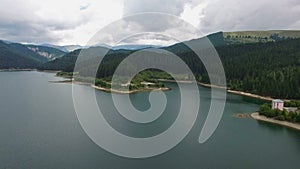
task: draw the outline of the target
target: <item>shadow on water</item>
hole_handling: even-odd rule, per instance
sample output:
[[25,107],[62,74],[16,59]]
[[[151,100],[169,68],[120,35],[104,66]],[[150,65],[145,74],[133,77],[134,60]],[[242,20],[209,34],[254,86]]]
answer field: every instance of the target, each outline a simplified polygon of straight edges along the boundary
[[286,128],[282,126],[279,126],[279,125],[266,122],[261,121],[257,121],[258,125],[263,128],[276,132],[280,131],[283,132],[287,129]]
[[266,103],[270,102],[268,101],[263,100],[250,97],[242,96],[242,101],[249,102],[247,103],[252,103],[256,104],[261,105],[265,103]]
[[[290,128],[286,128],[287,132],[287,134],[293,136],[297,138],[297,140],[299,140],[298,144],[299,143],[300,143],[300,131],[295,129]],[[299,145],[300,147],[300,144],[297,145]]]
[[[300,131],[292,128],[290,128],[283,126],[266,122],[260,121],[256,121],[259,127],[260,128],[266,130],[267,132],[271,132],[276,135],[280,138],[284,138],[288,136],[289,137],[294,138],[291,140],[285,140],[284,144],[281,146],[293,147],[297,147],[296,149],[294,148],[291,150],[294,151],[300,152]],[[293,145],[295,146],[291,146],[291,144]]]

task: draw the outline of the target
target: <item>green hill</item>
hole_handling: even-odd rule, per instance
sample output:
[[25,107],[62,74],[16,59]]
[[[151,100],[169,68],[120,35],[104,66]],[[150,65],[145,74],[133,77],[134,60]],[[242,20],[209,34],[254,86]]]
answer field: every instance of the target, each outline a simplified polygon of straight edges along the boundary
[[27,45],[16,43],[6,43],[2,41],[0,41],[0,69],[12,69],[21,68],[19,69],[28,68],[35,68],[39,65],[43,63],[45,63],[56,58],[63,56],[65,53],[57,49],[48,47],[33,45]]
[[65,54],[63,57],[59,58],[56,59],[46,63],[42,64],[38,66],[38,69],[43,70],[60,70],[64,71],[69,72],[73,71],[74,67],[77,57],[79,54],[81,50],[75,50],[75,51]]
[[231,44],[244,43],[248,43],[267,42],[272,42],[276,41],[292,39],[296,38],[300,38],[300,31],[296,30],[271,30],[269,31],[251,31],[231,32],[224,32],[224,39],[227,43]]
[[[216,47],[216,49],[223,63],[226,74],[228,87],[232,89],[244,91],[267,96],[282,98],[299,99],[300,97],[300,39],[295,39],[296,35],[292,38],[288,38],[266,42],[236,43],[229,43],[223,38],[224,34],[219,32],[208,37]],[[198,81],[206,83],[210,83],[206,70],[202,63],[195,54],[183,43],[179,43],[172,46],[161,48],[169,51],[179,56],[189,66],[196,76]],[[98,78],[110,78],[121,61],[134,51],[110,51],[105,57],[99,68],[97,75]],[[79,52],[74,52],[61,58],[42,65],[41,69],[62,70],[71,72]],[[91,69],[97,67],[97,48],[92,48],[93,52],[89,52],[95,57],[87,56],[85,57],[90,59],[84,60],[84,65],[78,73],[84,76],[89,76]],[[190,40],[189,43],[196,43],[197,45],[203,43],[203,38]],[[268,32],[272,35],[273,32]],[[88,51],[92,49],[85,49]]]
[[27,48],[29,47],[26,46],[21,44],[15,43],[11,43],[6,45],[9,50],[13,51],[13,52],[23,56],[29,59],[30,59],[40,62],[46,62],[49,60],[46,57],[42,56],[35,52]]
[[33,68],[37,67],[40,63],[40,62],[34,59],[29,58],[24,55],[14,51],[6,44],[0,41],[0,69],[24,69]]
[[47,59],[47,61],[62,57],[66,53],[58,49],[50,47],[45,46],[33,45],[26,45],[26,47],[30,50]]

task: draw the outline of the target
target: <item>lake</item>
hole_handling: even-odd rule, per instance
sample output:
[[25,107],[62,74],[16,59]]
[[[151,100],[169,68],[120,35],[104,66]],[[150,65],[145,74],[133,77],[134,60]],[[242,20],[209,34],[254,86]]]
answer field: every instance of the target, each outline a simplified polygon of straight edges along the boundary
[[[286,168],[293,169],[299,168],[300,150],[300,132],[292,129],[256,121],[249,118],[241,119],[234,117],[234,113],[247,113],[257,111],[259,107],[260,101],[236,95],[228,94],[225,110],[221,121],[215,133],[205,144],[198,144],[198,138],[206,116],[205,112],[208,110],[210,99],[210,90],[199,86],[201,101],[200,114],[192,130],[181,143],[171,150],[161,155],[144,159],[132,159],[119,157],[104,150],[95,144],[86,134],[81,127],[76,115],[72,100],[72,85],[66,84],[50,83],[49,81],[62,80],[53,73],[33,72],[0,72],[0,169],[7,169],[86,169],[157,169],[164,168],[181,169],[204,168],[216,169],[221,168],[239,169],[266,168]],[[161,133],[170,126],[176,117],[176,112],[180,100],[177,84],[165,84],[174,90],[166,92],[168,103],[163,116],[153,123],[145,125],[138,125],[122,119],[112,104],[110,93],[97,91],[96,95],[99,103],[105,111],[104,115],[115,129],[130,136],[147,137]],[[147,92],[130,95],[133,105],[140,110],[146,110],[149,106]],[[89,86],[79,86],[82,94],[93,91]]]

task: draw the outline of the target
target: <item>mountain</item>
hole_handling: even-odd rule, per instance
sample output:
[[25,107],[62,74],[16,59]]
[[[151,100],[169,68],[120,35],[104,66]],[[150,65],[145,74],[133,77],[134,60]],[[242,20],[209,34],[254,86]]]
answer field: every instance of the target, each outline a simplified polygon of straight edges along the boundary
[[[1,60],[0,58],[1,65],[0,69],[19,68],[24,68],[24,66],[27,68],[36,68],[39,64],[48,62],[49,61],[62,56],[66,53],[64,52],[54,48],[47,47],[35,45],[28,45],[10,42],[11,43],[0,41],[1,43],[1,47],[0,51],[1,55]],[[12,61],[16,61],[14,65]]]
[[300,38],[300,31],[298,30],[272,30],[268,31],[251,31],[231,32],[224,32],[224,39],[228,44],[253,43],[264,42],[262,43],[269,42],[276,42],[278,41],[291,39]]
[[111,60],[115,61],[117,57],[118,59],[122,56],[128,56],[133,51],[122,49],[118,50],[114,50],[104,47],[91,47],[87,49],[79,49],[66,54],[62,57],[46,63],[42,64],[38,67],[38,69],[43,70],[60,70],[69,72],[73,71],[75,63],[76,62],[79,55],[84,55],[84,58],[80,58],[83,59],[77,62],[88,62],[97,63],[98,56],[101,55],[99,54],[104,55],[104,53],[106,53],[111,57],[105,57],[104,60]]
[[132,45],[126,45],[110,46],[106,44],[100,44],[93,46],[85,46],[75,45],[59,46],[48,44],[42,44],[42,46],[45,46],[55,48],[65,52],[71,52],[75,50],[82,49],[86,49],[92,47],[101,47],[108,48],[114,50],[123,50],[121,49],[128,50],[136,50],[150,48],[159,48],[162,46],[152,45],[138,45],[140,44]]
[[124,49],[127,50],[137,50],[149,48],[160,48],[163,46],[151,45],[141,45],[137,44],[135,45],[122,45],[111,47],[111,49],[116,50]]
[[[5,50],[4,52],[0,51],[2,55],[4,54],[7,56],[2,56],[2,59],[7,58],[10,53],[11,59],[16,61],[16,65],[11,64],[5,65],[3,60],[0,60],[2,63],[2,67],[22,67],[19,62],[20,58],[25,59],[24,63],[28,63],[31,59],[35,64],[24,64],[27,65],[36,65],[36,63],[45,63],[49,61],[54,60],[61,57],[67,53],[71,51],[75,51],[79,49],[92,50],[98,50],[97,47],[91,47],[77,45],[61,46],[57,46],[48,44],[40,45],[27,45],[11,42],[6,41],[2,42],[2,46],[1,50]],[[206,36],[216,48],[217,47],[232,45],[264,43],[276,42],[285,41],[291,40],[296,38],[300,38],[300,31],[291,31],[280,30],[276,31],[255,31],[233,32],[219,32]],[[111,52],[109,53],[114,56],[119,54],[130,53],[129,51],[135,52],[133,51],[149,48],[158,48],[165,49],[172,52],[177,54],[190,52],[190,49],[183,43],[179,43],[168,47],[163,47],[151,45],[123,45],[114,47],[110,47],[106,45],[98,46],[98,47],[107,49],[110,48]],[[63,60],[57,60],[54,62],[61,66],[55,66],[52,68],[48,65],[56,65],[50,63],[46,66],[47,68],[56,69],[63,68],[63,64],[59,64],[59,61],[65,62]],[[201,42],[204,38],[199,38],[187,42],[197,43]],[[41,68],[45,68],[45,65],[44,66],[40,66]],[[71,53],[70,55],[75,56]]]
[[41,56],[45,57],[46,58],[48,59],[46,60],[53,60],[53,59],[61,57],[67,53],[65,52],[64,52],[58,49],[50,47],[43,46],[31,45],[26,45],[27,48]]
[[191,52],[191,49],[185,44],[201,44],[206,43],[202,46],[207,46],[206,42],[207,43],[208,41],[206,40],[209,40],[211,44],[215,47],[224,46],[226,45],[226,41],[225,43],[223,36],[224,38],[223,32],[218,32],[209,35],[205,37],[200,38],[191,40],[184,42],[178,43],[171,46],[160,48],[177,54]]
[[38,66],[38,69],[43,70],[60,70],[69,72],[73,71],[73,68],[77,59],[77,57],[80,53],[81,51],[80,49],[66,54],[63,57],[55,59],[55,60],[42,64]]
[[38,60],[30,58],[18,52],[16,52],[10,48],[7,44],[1,41],[0,42],[0,69],[25,69],[36,68],[40,63]]
[[[263,36],[270,35],[270,41],[249,42],[233,41],[228,40],[232,37],[224,37],[230,33],[219,32],[208,36],[207,37],[215,47],[223,64],[226,74],[228,87],[232,89],[249,92],[262,95],[280,98],[300,99],[300,38],[297,38],[298,31],[288,32],[284,31],[280,34],[275,36],[274,32],[265,33],[255,32],[244,32],[240,39],[248,38],[254,36],[258,39],[258,35]],[[98,67],[97,78],[107,78],[112,76],[115,70],[122,60],[132,53],[137,52],[134,50],[111,50],[104,58],[100,66],[98,65],[97,48],[84,49],[87,54],[85,59],[80,64],[85,65],[79,70],[79,74],[83,76],[88,76],[93,68]],[[195,75],[198,81],[206,83],[210,83],[205,67],[199,58],[185,45],[186,43],[200,45],[198,50],[206,50],[200,46],[206,42],[205,38],[200,38],[189,41],[180,43],[167,47],[160,48],[169,51],[175,54],[183,60],[188,65]],[[68,55],[45,64],[44,65],[46,69],[57,70],[72,71],[79,52]],[[88,50],[94,50],[89,57]]]
[[55,48],[62,51],[66,53],[74,51],[80,49],[85,49],[90,47],[85,46],[75,45],[69,45],[61,46],[49,44],[42,44],[41,46],[49,47],[54,48]]
[[30,59],[35,60],[39,62],[47,62],[48,60],[47,58],[30,49],[25,45],[17,43],[10,43],[12,44],[7,44],[8,49],[14,52],[15,53],[17,53],[26,57]]

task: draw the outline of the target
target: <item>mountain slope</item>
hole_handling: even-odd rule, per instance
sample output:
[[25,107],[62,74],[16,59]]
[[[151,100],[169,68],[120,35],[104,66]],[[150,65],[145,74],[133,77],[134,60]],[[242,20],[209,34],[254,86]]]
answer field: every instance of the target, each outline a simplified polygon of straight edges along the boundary
[[66,53],[72,52],[79,49],[84,49],[88,48],[88,47],[77,45],[69,45],[61,46],[49,44],[43,44],[40,46],[43,46],[57,49]]
[[12,44],[7,44],[7,48],[15,53],[16,53],[25,57],[29,59],[30,59],[40,62],[46,62],[49,60],[45,57],[40,55],[36,52],[31,50],[25,45],[20,44],[16,43],[10,43]]
[[224,39],[227,43],[232,44],[248,43],[267,42],[274,42],[278,41],[291,39],[300,38],[300,31],[294,30],[271,30],[269,31],[251,31],[231,32],[224,32]]
[[32,51],[38,54],[39,55],[44,57],[48,59],[46,60],[52,60],[56,58],[62,57],[66,53],[58,49],[44,46],[32,45],[26,45],[27,48]]
[[68,53],[62,57],[46,63],[42,64],[38,67],[38,69],[45,70],[56,70],[69,71],[73,71],[75,63],[77,60],[78,55],[80,54],[84,56],[80,62],[90,62],[93,64],[97,63],[98,56],[102,53],[106,53],[110,57],[106,57],[102,60],[104,61],[113,60],[115,61],[116,59],[119,60],[119,58],[125,58],[122,56],[126,56],[133,52],[134,51],[128,50],[123,50],[125,49],[119,50],[113,50],[103,47],[91,47],[87,49],[79,49],[72,52]]
[[35,68],[41,63],[37,60],[31,59],[19,53],[17,53],[13,51],[4,43],[0,41],[0,69],[20,69]]
[[73,68],[77,59],[77,57],[79,54],[81,50],[75,50],[75,51],[68,53],[62,57],[46,63],[39,65],[38,69],[43,70],[61,70],[70,72],[73,71],[74,68]]
[[66,53],[57,49],[48,47],[33,45],[27,45],[16,43],[11,43],[13,42],[8,43],[6,42],[0,41],[1,48],[0,49],[1,58],[0,59],[1,64],[0,69],[21,68],[35,68],[40,64],[45,63],[56,58],[63,56]]
[[[300,39],[293,39],[289,38],[271,42],[247,43],[241,43],[235,44],[227,43],[222,32],[219,32],[208,37],[216,47],[216,49],[223,63],[227,79],[228,87],[232,89],[244,91],[267,96],[282,98],[300,98]],[[169,47],[161,48],[170,51],[179,56],[187,64],[197,77],[197,80],[206,83],[210,83],[206,70],[202,63],[195,54],[183,43],[179,43]],[[113,75],[115,69],[124,58],[135,51],[113,51],[107,54],[101,64],[98,72],[97,77],[101,78],[110,77]],[[72,64],[74,65],[77,56],[76,55],[61,58],[64,60],[56,59],[58,60],[50,62],[56,70],[72,71]],[[98,66],[97,58],[92,58],[85,61],[85,67],[78,72],[82,75],[89,76],[90,69]],[[199,39],[192,40],[187,43],[196,43],[197,45],[205,42],[205,39],[201,38]]]

